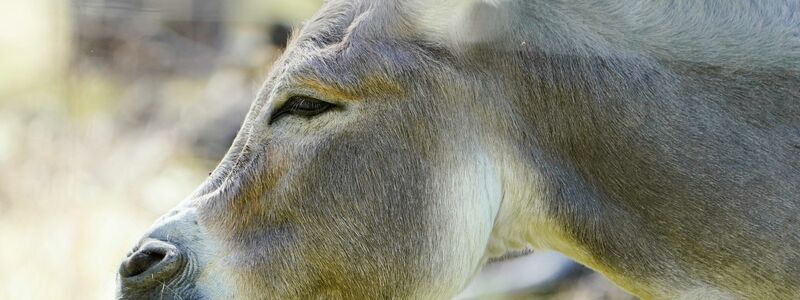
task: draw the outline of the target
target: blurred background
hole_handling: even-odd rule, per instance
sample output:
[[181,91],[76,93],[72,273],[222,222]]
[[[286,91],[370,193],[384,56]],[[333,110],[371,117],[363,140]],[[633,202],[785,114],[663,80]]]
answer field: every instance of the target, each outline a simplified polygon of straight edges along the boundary
[[[0,299],[112,299],[115,273],[121,259],[157,217],[169,210],[203,180],[226,151],[272,62],[279,56],[288,30],[313,13],[323,0],[6,0],[0,10],[0,246]],[[566,299],[630,299],[624,293],[609,285],[601,276],[590,274],[541,298]]]

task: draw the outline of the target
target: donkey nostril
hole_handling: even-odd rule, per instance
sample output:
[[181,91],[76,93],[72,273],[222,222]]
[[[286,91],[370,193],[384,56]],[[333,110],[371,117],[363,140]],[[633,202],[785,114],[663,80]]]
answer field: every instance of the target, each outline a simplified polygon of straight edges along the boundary
[[122,278],[132,278],[148,272],[148,277],[162,277],[171,274],[166,274],[178,269],[180,261],[180,256],[176,247],[167,243],[159,241],[149,241],[135,251],[124,261],[120,267],[119,273]]
[[166,257],[166,253],[158,250],[144,250],[146,251],[135,252],[123,265],[120,274],[124,277],[133,277],[141,274],[160,262]]

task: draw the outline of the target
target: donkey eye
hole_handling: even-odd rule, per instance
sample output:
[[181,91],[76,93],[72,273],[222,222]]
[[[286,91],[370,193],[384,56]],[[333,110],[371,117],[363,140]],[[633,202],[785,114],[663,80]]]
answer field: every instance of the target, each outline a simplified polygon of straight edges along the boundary
[[278,119],[286,115],[295,115],[309,118],[323,113],[336,106],[335,105],[321,100],[305,96],[293,96],[287,100],[284,104],[273,113],[270,119],[270,124],[274,122]]

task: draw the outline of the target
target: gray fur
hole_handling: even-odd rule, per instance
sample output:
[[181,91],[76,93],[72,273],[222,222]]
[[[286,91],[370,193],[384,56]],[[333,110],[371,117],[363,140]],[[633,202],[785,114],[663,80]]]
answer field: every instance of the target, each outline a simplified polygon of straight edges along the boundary
[[[225,253],[208,264],[199,278],[190,291],[210,297],[273,298],[322,297],[363,298],[441,298],[455,295],[485,260],[490,231],[504,231],[502,219],[522,227],[542,221],[536,207],[545,207],[545,218],[556,225],[556,239],[536,242],[538,231],[519,238],[531,244],[558,250],[597,270],[639,297],[661,299],[723,297],[758,299],[800,298],[800,74],[800,1],[633,1],[611,0],[575,1],[497,1],[493,5],[475,1],[455,28],[427,27],[418,18],[432,8],[410,1],[331,1],[306,25],[274,69],[245,122],[235,144],[213,175],[179,210],[193,209],[206,237],[185,241],[179,236],[168,237],[185,247]],[[281,101],[298,92],[333,102],[333,96],[309,89],[303,78],[310,78],[358,99],[342,102],[342,108],[310,119],[290,116],[268,126],[269,115]],[[462,202],[464,177],[475,181],[476,199]],[[465,220],[495,225],[458,228]],[[501,183],[501,193],[491,191],[495,179]]]

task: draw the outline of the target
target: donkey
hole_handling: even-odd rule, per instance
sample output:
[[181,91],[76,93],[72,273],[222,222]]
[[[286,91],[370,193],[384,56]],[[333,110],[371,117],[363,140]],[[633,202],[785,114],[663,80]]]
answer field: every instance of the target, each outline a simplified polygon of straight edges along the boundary
[[528,247],[558,251],[599,272],[633,294],[645,299],[800,299],[800,1],[690,0],[656,1],[612,0],[562,1],[528,0],[397,0],[330,0],[297,34],[271,72],[226,157],[194,194],[157,221],[119,268],[119,298],[157,297],[182,299],[383,298],[444,299],[456,295],[487,260]]

